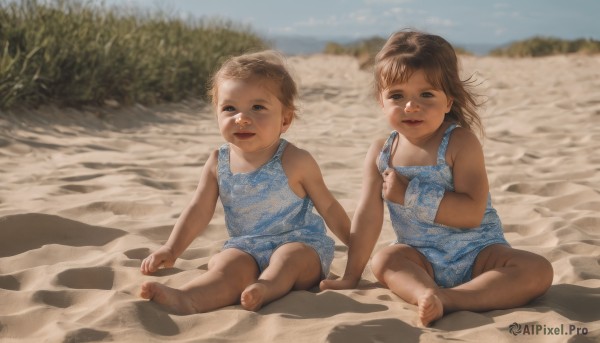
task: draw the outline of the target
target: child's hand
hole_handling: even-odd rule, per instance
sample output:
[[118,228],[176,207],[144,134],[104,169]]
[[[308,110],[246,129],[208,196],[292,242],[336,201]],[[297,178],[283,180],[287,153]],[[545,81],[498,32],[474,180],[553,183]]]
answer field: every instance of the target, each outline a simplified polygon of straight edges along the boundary
[[355,280],[343,279],[344,278],[337,280],[333,280],[325,279],[327,280],[322,280],[319,286],[322,291],[330,289],[332,290],[336,290],[351,289],[356,288],[357,284],[358,284],[359,280]]
[[148,275],[157,271],[161,266],[165,268],[169,268],[173,266],[176,259],[173,255],[171,248],[163,246],[143,260],[140,269],[143,274]]
[[382,173],[383,181],[383,186],[382,193],[385,200],[391,201],[398,204],[404,205],[405,192],[408,186],[409,180],[404,176],[398,173],[392,168],[388,168]]

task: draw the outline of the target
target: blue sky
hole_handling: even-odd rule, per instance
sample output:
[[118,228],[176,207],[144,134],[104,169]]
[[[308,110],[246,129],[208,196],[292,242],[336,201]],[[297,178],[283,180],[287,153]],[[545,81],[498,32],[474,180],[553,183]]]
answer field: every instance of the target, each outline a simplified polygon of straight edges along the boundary
[[411,27],[442,35],[450,41],[458,43],[498,45],[539,35],[570,39],[577,38],[592,38],[600,40],[600,0],[500,0],[496,1],[474,0],[193,0],[103,0],[107,4],[127,4],[137,7],[166,10],[174,15],[198,17],[218,17],[249,25],[256,32],[267,37],[286,35],[306,36],[326,39],[335,37],[362,38],[377,35],[384,37],[401,28]]

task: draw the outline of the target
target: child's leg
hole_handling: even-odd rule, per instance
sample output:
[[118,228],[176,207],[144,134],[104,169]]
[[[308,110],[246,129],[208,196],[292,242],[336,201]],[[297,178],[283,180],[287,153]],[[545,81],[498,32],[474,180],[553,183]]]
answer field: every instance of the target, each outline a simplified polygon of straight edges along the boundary
[[240,295],[245,288],[256,280],[258,273],[258,267],[253,257],[246,253],[236,249],[227,249],[212,257],[208,266],[208,271],[178,289],[172,288],[156,282],[147,282],[142,285],[140,294],[142,298],[154,301],[164,306],[169,312],[177,314],[189,314],[205,312],[226,306],[238,303]]
[[456,287],[442,291],[441,299],[443,299],[444,309],[449,312],[459,310],[481,311],[512,308],[526,304],[535,298],[544,294],[551,285],[553,277],[553,270],[549,261],[538,255],[525,251],[514,249],[504,245],[490,245],[480,252],[474,264],[472,271],[472,280]]
[[388,288],[394,293],[407,302],[419,306],[419,317],[423,325],[427,325],[431,322],[439,318],[443,315],[443,305],[436,293],[439,289],[434,280],[434,273],[431,265],[425,256],[412,247],[402,244],[396,244],[387,247],[378,252],[372,259],[371,266],[373,272],[378,281]]
[[303,290],[308,289],[316,285],[321,280],[321,266],[320,259],[316,251],[312,248],[302,243],[295,242],[285,244],[276,249],[270,259],[269,265],[262,273],[257,281],[246,288],[241,295],[241,304],[245,309],[255,311],[259,310],[262,306],[283,296],[288,293],[293,289]]
[[380,282],[406,301],[419,306],[419,316],[422,323],[426,325],[441,317],[444,313],[461,310],[481,311],[510,308],[523,305],[546,292],[552,283],[553,273],[551,264],[541,256],[502,245],[491,245],[480,252],[473,267],[471,281],[452,288],[439,288],[434,281],[431,266],[424,256],[413,248],[398,244],[384,249],[373,257],[372,268],[375,275]]

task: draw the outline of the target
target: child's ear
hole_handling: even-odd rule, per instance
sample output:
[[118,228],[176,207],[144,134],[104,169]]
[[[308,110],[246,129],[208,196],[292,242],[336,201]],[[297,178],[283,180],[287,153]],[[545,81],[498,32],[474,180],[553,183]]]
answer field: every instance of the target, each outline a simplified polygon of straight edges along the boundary
[[283,114],[281,132],[284,133],[289,129],[293,120],[294,115],[294,111],[292,110],[285,110]]
[[448,98],[447,108],[446,113],[450,112],[451,109],[453,104],[453,98]]

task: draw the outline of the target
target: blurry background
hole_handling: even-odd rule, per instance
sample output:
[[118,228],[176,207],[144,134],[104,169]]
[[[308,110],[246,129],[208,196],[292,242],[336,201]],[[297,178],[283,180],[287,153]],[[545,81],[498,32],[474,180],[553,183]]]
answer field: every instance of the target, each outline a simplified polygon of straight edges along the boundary
[[228,18],[234,21],[250,25],[260,34],[275,41],[277,47],[288,53],[312,53],[321,51],[327,41],[345,43],[374,36],[386,37],[392,32],[405,27],[411,27],[442,35],[453,43],[475,53],[484,54],[493,49],[511,42],[541,35],[565,39],[586,38],[600,39],[600,24],[597,19],[600,9],[600,1],[592,0],[561,1],[557,0],[499,0],[495,1],[459,0],[451,1],[429,0],[262,0],[255,1],[237,0],[107,0],[106,4],[117,4],[150,9],[160,9],[183,18],[208,16]]
[[479,1],[471,0],[440,1],[426,0],[305,0],[301,1],[275,0],[247,1],[243,0],[0,0],[0,110],[51,104],[63,107],[145,105],[205,97],[207,84],[213,71],[226,57],[267,48],[275,48],[289,55],[303,55],[319,53],[354,56],[359,59],[361,68],[369,69],[374,55],[392,32],[409,27],[441,35],[450,41],[460,54],[518,57],[534,57],[558,54],[600,52],[600,26],[596,18],[600,10],[600,1],[592,0],[528,0]]

